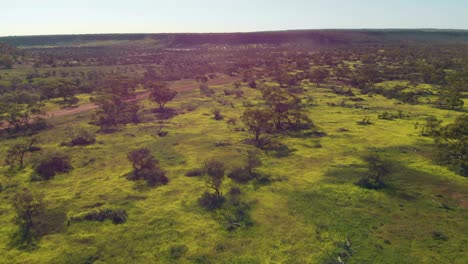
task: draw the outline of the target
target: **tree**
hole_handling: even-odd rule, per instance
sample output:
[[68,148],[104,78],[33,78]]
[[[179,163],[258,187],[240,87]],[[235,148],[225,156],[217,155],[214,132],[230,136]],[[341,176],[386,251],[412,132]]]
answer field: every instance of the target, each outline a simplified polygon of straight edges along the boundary
[[37,138],[33,137],[27,141],[21,142],[23,143],[18,143],[14,145],[7,150],[7,156],[5,160],[5,164],[12,167],[16,165],[17,163],[22,169],[24,166],[24,161],[25,155],[29,152],[31,152],[37,150],[38,148],[32,146],[38,142]]
[[320,83],[322,83],[325,79],[329,77],[330,74],[328,70],[324,68],[317,68],[313,70],[312,70],[309,75],[309,79],[315,83],[316,83],[317,87],[320,87]]
[[267,87],[262,90],[262,95],[269,109],[272,114],[272,118],[275,124],[275,129],[279,131],[286,129],[302,129],[310,127],[312,125],[312,121],[304,114],[304,107],[301,102],[301,99],[291,92],[286,90],[279,87]]
[[96,114],[96,118],[95,123],[101,127],[100,132],[113,132],[119,129],[119,124],[138,123],[139,120],[138,112],[140,108],[137,102],[129,102],[122,100],[121,96],[117,96],[110,94],[100,94],[94,101],[101,107]]
[[439,133],[435,135],[435,139],[439,152],[437,156],[438,160],[441,164],[449,165],[449,167],[457,173],[468,178],[468,113],[455,118],[457,119],[452,123],[440,128]]
[[453,110],[459,110],[463,109],[464,104],[463,97],[463,92],[467,89],[466,87],[468,83],[468,78],[464,72],[460,71],[449,75],[446,77],[447,85],[441,87],[439,94],[438,103],[440,107],[447,108]]
[[168,87],[167,83],[163,83],[159,82],[160,83],[151,83],[147,86],[150,91],[150,95],[149,96],[150,100],[159,104],[159,109],[162,111],[167,103],[173,100],[177,94],[177,92],[172,90]]
[[463,99],[462,101],[463,95],[461,91],[461,90],[454,88],[448,87],[446,87],[439,91],[439,96],[437,102],[437,103],[440,107],[445,108],[452,110],[459,110],[463,109],[464,103]]
[[224,163],[214,159],[210,159],[205,162],[204,166],[204,170],[206,174],[205,180],[209,188],[213,189],[215,192],[216,197],[218,200],[222,198],[222,194],[220,190],[224,179],[225,173],[225,167]]
[[27,245],[31,245],[35,236],[34,231],[34,219],[41,215],[45,209],[45,205],[43,201],[43,195],[39,195],[33,194],[28,188],[24,188],[19,191],[13,196],[12,204],[16,214],[15,221],[19,228],[18,236],[18,242],[22,243],[26,243]]
[[131,151],[127,156],[127,157],[132,163],[133,168],[133,172],[137,177],[141,177],[140,172],[146,169],[147,170],[151,170],[155,168],[158,163],[158,161],[154,158],[149,149],[145,148],[142,148]]
[[5,164],[12,167],[16,164],[18,164],[22,169],[24,166],[24,158],[25,154],[29,151],[29,146],[25,144],[15,144],[7,150],[7,156],[5,160]]
[[131,180],[139,180],[143,179],[147,182],[149,186],[153,187],[159,184],[167,184],[169,180],[164,173],[166,172],[159,167],[159,161],[154,158],[149,149],[145,148],[141,148],[132,151],[127,155],[128,159],[132,162],[133,172],[127,177]]
[[258,147],[261,145],[262,141],[261,135],[268,132],[272,130],[273,126],[271,122],[272,116],[271,112],[266,109],[256,108],[258,109],[247,109],[241,118],[243,122],[248,128],[251,133],[253,133],[256,146]]
[[77,83],[66,79],[60,81],[60,85],[57,87],[56,92],[58,97],[62,97],[63,99],[63,103],[70,107],[78,103],[78,99],[75,95],[77,92],[78,87]]
[[367,176],[361,179],[358,183],[358,185],[366,188],[373,189],[379,189],[385,187],[384,179],[391,171],[391,164],[385,159],[380,155],[376,153],[372,153],[367,155],[362,158],[367,164],[368,170]]
[[252,150],[248,150],[247,153],[246,169],[249,173],[252,178],[256,178],[257,176],[254,172],[253,170],[258,167],[262,165],[262,161],[260,160],[258,151]]

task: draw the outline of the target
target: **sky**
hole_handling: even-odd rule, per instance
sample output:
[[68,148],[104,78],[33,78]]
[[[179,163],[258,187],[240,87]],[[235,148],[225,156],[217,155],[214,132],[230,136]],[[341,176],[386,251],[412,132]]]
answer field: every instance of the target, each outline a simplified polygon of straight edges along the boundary
[[287,0],[233,0],[227,1],[213,0],[74,0],[0,0],[0,36],[22,35],[103,33],[153,33],[176,32],[242,32],[299,29],[320,29],[411,28],[468,29],[468,0]]

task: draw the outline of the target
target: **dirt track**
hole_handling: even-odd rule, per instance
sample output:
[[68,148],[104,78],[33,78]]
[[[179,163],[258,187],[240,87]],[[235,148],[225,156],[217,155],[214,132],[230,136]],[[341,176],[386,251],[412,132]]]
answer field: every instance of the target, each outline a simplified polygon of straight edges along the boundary
[[[44,114],[38,116],[45,118],[59,117],[64,116],[77,114],[93,110],[98,108],[98,105],[91,103],[87,103],[74,108],[61,109],[47,112]],[[219,85],[231,83],[241,79],[238,77],[227,77],[223,78],[208,81],[208,85]],[[180,92],[193,90],[198,88],[198,84],[186,84],[184,85],[171,85],[171,89]],[[133,101],[145,99],[149,95],[148,91],[143,93],[137,94],[135,98],[130,99],[129,101]],[[0,125],[0,129],[4,129],[7,127],[5,123],[4,125]]]

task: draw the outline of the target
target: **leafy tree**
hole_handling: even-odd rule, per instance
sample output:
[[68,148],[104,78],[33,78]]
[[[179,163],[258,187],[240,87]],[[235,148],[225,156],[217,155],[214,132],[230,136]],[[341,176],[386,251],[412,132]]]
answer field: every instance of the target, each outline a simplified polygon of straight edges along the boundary
[[29,246],[33,243],[36,236],[34,230],[35,224],[34,219],[41,215],[44,211],[45,207],[45,203],[43,201],[43,195],[39,195],[33,194],[28,188],[23,188],[14,194],[12,201],[12,204],[16,214],[15,221],[19,228],[17,235],[17,242]]
[[156,167],[158,161],[154,158],[149,149],[145,148],[141,148],[131,151],[127,156],[128,158],[132,163],[135,175],[139,175],[140,172],[145,169],[149,169],[150,170]]
[[450,75],[446,77],[448,85],[442,86],[439,92],[438,104],[440,107],[447,108],[453,110],[459,110],[463,109],[464,104],[463,97],[463,92],[467,89],[466,87],[468,84],[468,78],[465,73],[460,71]]
[[5,161],[5,165],[11,166],[12,167],[16,165],[17,163],[22,169],[24,166],[24,161],[25,155],[29,152],[36,150],[37,150],[37,147],[32,146],[37,143],[38,139],[34,137],[27,141],[21,142],[23,143],[18,143],[14,145],[7,150],[7,153]]
[[312,122],[304,113],[304,107],[302,104],[301,99],[289,91],[286,90],[279,87],[269,87],[263,89],[262,94],[267,106],[272,114],[272,118],[275,124],[275,129],[279,131],[286,129],[302,129],[307,128],[312,126]]
[[138,113],[140,108],[137,102],[128,102],[121,99],[121,97],[110,94],[103,94],[96,97],[95,101],[100,107],[96,114],[96,118],[95,123],[101,127],[100,132],[113,132],[119,129],[119,124],[135,123],[139,123],[139,117]]
[[437,102],[437,103],[440,107],[445,108],[452,110],[459,110],[463,109],[464,104],[462,93],[460,90],[452,88],[444,87],[446,88],[439,91],[439,96]]
[[165,172],[159,166],[159,161],[154,158],[149,149],[145,148],[141,148],[132,151],[127,155],[128,159],[132,162],[133,170],[132,174],[128,178],[132,180],[138,180],[143,179],[147,182],[149,186],[153,187],[159,184],[167,184],[169,179],[165,176]]
[[205,180],[209,188],[213,189],[217,198],[217,199],[221,199],[222,195],[221,191],[220,190],[224,179],[225,173],[225,167],[224,163],[214,159],[210,159],[205,162],[204,166],[204,170],[206,174]]
[[438,158],[439,163],[447,165],[460,175],[468,177],[468,115],[464,114],[456,118],[454,123],[441,127],[439,132],[435,136],[435,140],[439,151],[437,159]]
[[177,92],[172,90],[168,87],[167,83],[163,83],[159,82],[160,83],[151,83],[147,85],[149,90],[150,90],[150,95],[149,97],[151,101],[155,102],[159,105],[159,109],[162,111],[167,103],[173,100],[177,94]]
[[421,135],[424,136],[435,136],[439,134],[439,131],[440,125],[442,122],[442,121],[433,116],[428,116],[430,117],[427,117],[425,122],[422,126],[421,124]]
[[12,167],[16,165],[17,163],[22,169],[24,166],[24,158],[27,152],[29,152],[29,146],[25,144],[15,144],[7,150],[7,156],[5,160],[5,164]]
[[67,79],[62,79],[56,90],[56,95],[63,98],[63,103],[70,107],[78,103],[78,99],[75,95],[78,91],[77,92],[78,87],[77,83]]
[[358,185],[366,188],[373,189],[379,189],[385,186],[384,178],[391,172],[391,164],[385,159],[377,153],[372,153],[363,157],[363,160],[367,163],[368,171],[367,176],[361,179],[358,183]]
[[258,167],[262,165],[262,162],[260,158],[259,159],[259,155],[258,151],[254,150],[248,150],[247,153],[246,169],[249,173],[252,178],[256,178],[257,176],[255,172],[253,170]]
[[320,83],[322,83],[325,79],[329,77],[330,74],[328,70],[324,68],[316,68],[311,71],[309,75],[309,79],[316,84],[317,87],[320,87]]
[[101,89],[101,93],[110,94],[117,97],[121,99],[130,98],[134,96],[136,84],[135,80],[133,80],[125,76],[121,75],[113,74],[102,79],[98,84]]
[[272,115],[270,111],[266,109],[256,108],[258,109],[247,109],[244,113],[241,119],[246,126],[247,126],[249,130],[254,136],[256,146],[260,146],[262,141],[261,135],[267,133],[273,129],[273,125],[271,121]]

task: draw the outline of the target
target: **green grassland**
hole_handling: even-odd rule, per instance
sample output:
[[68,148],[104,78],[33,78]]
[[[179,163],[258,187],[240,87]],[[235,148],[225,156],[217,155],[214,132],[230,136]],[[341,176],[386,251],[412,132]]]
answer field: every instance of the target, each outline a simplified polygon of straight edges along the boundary
[[[98,134],[96,144],[84,147],[67,147],[59,144],[67,140],[65,131],[68,126],[98,128],[88,124],[93,113],[51,119],[53,128],[38,135],[44,152],[58,150],[71,156],[74,170],[67,174],[62,174],[49,181],[30,182],[31,167],[11,176],[5,167],[0,168],[0,180],[4,189],[0,196],[0,263],[321,263],[340,252],[339,243],[349,236],[356,251],[348,263],[467,263],[468,231],[468,180],[434,163],[431,158],[434,149],[432,139],[420,136],[414,124],[422,121],[430,114],[442,119],[446,125],[457,117],[457,112],[437,109],[426,105],[401,104],[378,95],[372,97],[360,95],[366,108],[332,106],[328,103],[350,102],[347,97],[334,94],[330,89],[308,85],[302,97],[313,96],[316,104],[308,106],[308,115],[320,131],[326,132],[327,136],[319,137],[308,131],[269,136],[287,145],[290,153],[262,152],[260,172],[270,177],[270,183],[241,185],[242,199],[251,206],[249,213],[253,224],[228,231],[221,215],[206,211],[198,205],[197,199],[208,189],[202,178],[183,176],[188,170],[201,167],[206,158],[214,157],[225,162],[229,168],[241,164],[246,151],[254,147],[243,141],[251,135],[234,128],[243,126],[239,118],[245,109],[245,101],[255,104],[262,104],[260,91],[242,86],[245,98],[224,95],[223,88],[236,89],[230,86],[214,87],[216,97],[203,97],[198,90],[180,93],[168,106],[178,110],[179,115],[165,121],[169,133],[165,138],[154,135],[159,124],[150,109],[157,106],[144,100],[143,123],[136,125],[128,125],[115,134]],[[35,250],[20,250],[11,245],[11,234],[15,231],[14,214],[10,200],[16,188],[22,186],[44,193],[47,206],[48,227]],[[129,151],[140,147],[148,147],[166,171],[171,182],[164,186],[149,189],[144,183],[129,181],[123,176],[132,169],[126,156]],[[367,171],[359,157],[370,150],[381,152],[396,165],[388,180],[388,188],[376,191],[359,187],[354,184]],[[116,226],[109,221],[101,222],[86,221],[67,225],[67,219],[91,211],[93,207],[125,209],[129,216],[127,222]],[[381,120],[376,117],[384,111],[394,112],[402,110],[406,118],[393,120]],[[0,158],[4,159],[5,151],[18,139],[8,139],[0,143]],[[212,109],[220,109],[225,118],[219,122],[213,119]],[[356,123],[369,115],[373,124],[363,127]],[[222,188],[225,193],[236,184],[227,179]],[[185,245],[186,250],[177,257],[170,252]],[[450,205],[455,210],[445,210],[432,200]],[[447,239],[436,239],[434,232],[443,233]],[[236,126],[225,123],[230,118],[237,118]],[[224,99],[233,102],[233,106],[220,104]],[[27,157],[29,163],[37,157]],[[196,110],[188,111],[189,105]]]

